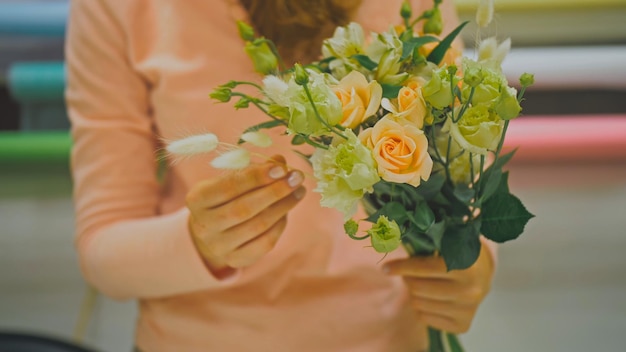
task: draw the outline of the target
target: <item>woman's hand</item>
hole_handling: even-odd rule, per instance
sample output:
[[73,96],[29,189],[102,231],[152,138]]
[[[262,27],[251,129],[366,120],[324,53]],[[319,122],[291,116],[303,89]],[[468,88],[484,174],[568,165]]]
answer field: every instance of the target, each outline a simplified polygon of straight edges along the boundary
[[474,265],[467,269],[447,272],[445,263],[442,257],[415,257],[389,262],[384,266],[390,275],[402,275],[409,291],[411,305],[419,315],[418,319],[425,324],[437,329],[453,333],[463,333],[468,331],[478,307],[490,290],[494,267],[492,253],[483,242],[480,256]]
[[296,170],[288,172],[283,156],[275,156],[271,162],[252,165],[245,169],[232,172],[216,178],[200,182],[188,192],[186,199],[187,206],[190,210],[189,227],[196,246],[210,269],[218,276],[226,276],[235,268],[245,267],[257,261],[274,247],[286,226],[287,213],[305,196],[305,188],[301,186],[304,174]]

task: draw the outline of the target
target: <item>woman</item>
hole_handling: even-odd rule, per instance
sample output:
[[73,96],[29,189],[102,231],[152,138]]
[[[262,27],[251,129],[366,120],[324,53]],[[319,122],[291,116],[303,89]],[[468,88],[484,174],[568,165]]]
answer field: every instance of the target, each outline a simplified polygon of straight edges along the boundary
[[[426,325],[453,332],[466,331],[480,302],[488,292],[494,267],[492,250],[483,250],[477,263],[468,270],[446,273],[443,261],[437,258],[405,258],[398,250],[380,268],[380,255],[344,235],[341,214],[320,207],[318,195],[310,191],[313,182],[302,175],[308,166],[291,152],[286,137],[273,148],[274,159],[232,174],[212,169],[202,157],[171,164],[159,177],[156,153],[163,141],[205,131],[217,133],[221,140],[235,141],[241,131],[263,118],[253,110],[235,111],[229,104],[215,105],[206,95],[212,88],[231,79],[258,81],[237,33],[235,19],[247,19],[264,35],[274,39],[291,62],[315,59],[323,37],[331,36],[334,26],[353,20],[363,24],[366,32],[386,30],[390,24],[399,23],[400,1],[281,0],[143,1],[85,0],[72,3],[67,49],[68,81],[67,99],[75,144],[72,157],[77,215],[77,246],[85,278],[102,292],[116,299],[138,299],[141,306],[135,341],[141,351],[413,351],[426,348]],[[444,16],[451,26],[455,22],[451,1],[443,1]],[[416,12],[431,5],[430,1],[413,1]],[[296,170],[286,171],[283,159]]]

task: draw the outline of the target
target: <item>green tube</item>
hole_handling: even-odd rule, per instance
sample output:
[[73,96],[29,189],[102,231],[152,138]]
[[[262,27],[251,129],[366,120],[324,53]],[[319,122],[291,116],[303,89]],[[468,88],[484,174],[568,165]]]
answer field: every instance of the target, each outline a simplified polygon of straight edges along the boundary
[[2,131],[0,134],[0,172],[6,167],[21,165],[53,164],[63,167],[69,164],[69,155],[72,143],[70,135],[67,131],[40,131],[23,132],[17,131]]

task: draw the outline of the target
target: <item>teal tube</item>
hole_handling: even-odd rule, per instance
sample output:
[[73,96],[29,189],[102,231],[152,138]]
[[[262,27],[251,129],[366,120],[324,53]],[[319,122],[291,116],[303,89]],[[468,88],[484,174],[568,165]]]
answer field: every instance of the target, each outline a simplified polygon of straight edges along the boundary
[[10,66],[8,72],[8,87],[11,94],[17,101],[23,104],[42,103],[62,103],[64,100],[65,78],[65,66],[63,62],[20,62]]

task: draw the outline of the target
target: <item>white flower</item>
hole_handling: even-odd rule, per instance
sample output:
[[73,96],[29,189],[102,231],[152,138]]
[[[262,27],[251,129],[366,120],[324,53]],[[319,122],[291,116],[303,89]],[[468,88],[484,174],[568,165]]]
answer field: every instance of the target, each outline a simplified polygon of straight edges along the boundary
[[247,167],[250,163],[250,153],[245,149],[241,148],[237,148],[224,153],[213,160],[211,164],[214,168],[221,169],[241,169]]
[[272,140],[270,136],[264,133],[259,131],[254,131],[256,132],[250,132],[244,133],[241,137],[242,140],[250,143],[256,146],[261,147],[268,147],[272,145]]
[[351,71],[356,70],[361,70],[356,60],[351,58],[351,56],[364,53],[364,45],[365,39],[362,27],[357,23],[353,22],[344,27],[338,27],[335,31],[333,37],[325,40],[322,47],[322,53],[324,58],[335,57],[335,60],[331,61],[329,66],[335,77],[341,79]]
[[268,75],[263,79],[263,83],[264,87],[263,91],[267,97],[277,104],[281,106],[288,106],[288,100],[286,96],[286,93],[289,87],[288,84],[278,77],[272,75]]
[[353,55],[363,53],[363,47],[365,40],[362,27],[357,23],[353,22],[344,27],[337,27],[332,37],[325,40],[323,44],[322,51],[324,57],[329,57],[333,56],[337,58],[347,58]]
[[166,147],[166,150],[173,155],[177,155],[188,156],[211,152],[211,151],[215,150],[219,143],[218,137],[214,134],[208,133],[206,134],[196,135],[192,136],[172,142]]
[[399,73],[401,66],[400,60],[402,56],[403,48],[403,44],[393,27],[389,31],[378,34],[373,34],[374,40],[370,46],[366,49],[366,53],[371,59],[379,64],[376,70],[376,80],[382,83],[395,84],[400,84],[408,77],[408,73]]
[[315,191],[322,194],[321,206],[337,209],[343,213],[346,220],[354,214],[358,203],[365,193],[373,191],[373,185],[381,179],[378,175],[374,158],[370,149],[363,145],[350,129],[345,129],[344,134],[349,138],[346,140],[336,137],[328,150],[317,148],[311,159],[315,176],[318,182]]
[[501,70],[500,67],[502,63],[508,54],[510,50],[511,46],[511,39],[509,38],[498,44],[497,40],[494,36],[484,40],[480,43],[478,51],[478,62],[485,64],[491,68]]

